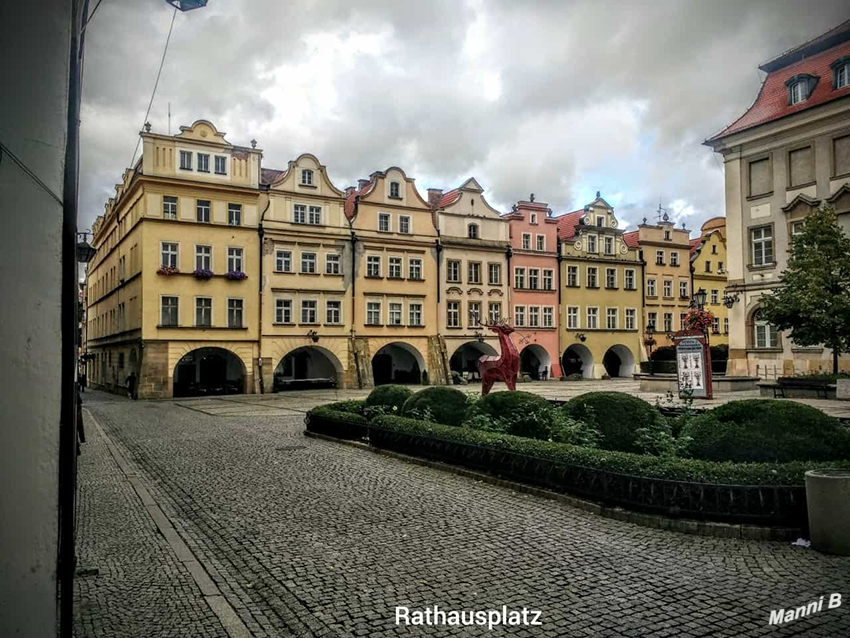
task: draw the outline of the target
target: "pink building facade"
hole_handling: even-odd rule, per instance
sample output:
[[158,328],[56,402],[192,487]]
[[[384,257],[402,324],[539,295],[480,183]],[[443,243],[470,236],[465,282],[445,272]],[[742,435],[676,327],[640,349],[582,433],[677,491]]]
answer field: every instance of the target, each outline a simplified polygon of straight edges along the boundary
[[510,307],[510,318],[516,329],[511,336],[520,356],[520,375],[527,375],[533,380],[557,379],[561,374],[558,328],[559,306],[558,294],[559,284],[557,222],[547,204],[534,201],[533,194],[529,201],[520,201],[503,218],[509,221],[511,251],[509,259]]

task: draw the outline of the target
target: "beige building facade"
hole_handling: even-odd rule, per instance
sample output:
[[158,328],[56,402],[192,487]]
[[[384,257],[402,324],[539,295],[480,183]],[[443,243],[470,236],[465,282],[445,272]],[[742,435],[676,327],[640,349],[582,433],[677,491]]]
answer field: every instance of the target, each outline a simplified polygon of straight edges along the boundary
[[706,294],[705,310],[709,311],[715,317],[709,336],[711,345],[728,345],[729,321],[727,310],[724,304],[724,297],[727,279],[727,266],[728,260],[726,248],[725,225],[725,217],[716,217],[706,221],[701,228],[700,237],[691,240],[691,253],[690,257],[692,276],[692,292],[704,290]]

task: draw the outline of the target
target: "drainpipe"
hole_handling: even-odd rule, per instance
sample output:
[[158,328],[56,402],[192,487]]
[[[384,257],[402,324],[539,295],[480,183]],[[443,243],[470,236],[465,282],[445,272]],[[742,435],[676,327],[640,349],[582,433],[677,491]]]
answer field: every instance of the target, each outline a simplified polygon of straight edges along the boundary
[[507,309],[506,311],[507,315],[506,319],[510,321],[512,317],[511,306],[512,294],[511,292],[512,288],[511,269],[510,264],[512,256],[512,248],[510,245],[506,248],[505,252],[507,260],[507,275],[506,279],[507,283]]
[[356,304],[356,247],[358,240],[356,233],[353,228],[352,220],[357,216],[359,205],[359,195],[354,196],[354,210],[351,219],[348,220],[350,229],[351,253],[351,293],[351,326],[350,335],[353,352],[358,389],[363,389],[363,384],[359,353],[355,343],[355,330]]
[[265,215],[270,206],[270,195],[267,203],[261,214],[258,226],[259,252],[259,280],[258,284],[259,292],[258,323],[258,356],[259,386],[261,394],[265,394],[265,390],[262,359],[262,340],[264,293],[263,276],[264,278],[264,230],[263,223]]

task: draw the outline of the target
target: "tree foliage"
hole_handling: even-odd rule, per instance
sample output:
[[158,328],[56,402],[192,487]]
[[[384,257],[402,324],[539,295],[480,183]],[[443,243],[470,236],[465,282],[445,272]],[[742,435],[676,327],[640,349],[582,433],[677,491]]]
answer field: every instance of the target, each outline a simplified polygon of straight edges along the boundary
[[806,217],[802,232],[794,237],[787,268],[782,274],[781,286],[771,295],[765,295],[762,299],[761,316],[780,330],[787,330],[795,344],[803,346],[827,345],[834,353],[834,368],[837,368],[837,355],[850,351],[850,240],[839,227],[834,209],[827,205],[823,205]]

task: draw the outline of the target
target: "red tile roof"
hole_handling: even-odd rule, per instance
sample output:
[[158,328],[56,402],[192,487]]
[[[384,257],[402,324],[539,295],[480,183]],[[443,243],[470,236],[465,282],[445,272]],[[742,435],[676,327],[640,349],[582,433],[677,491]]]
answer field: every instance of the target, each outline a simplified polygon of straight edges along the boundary
[[271,184],[277,181],[286,171],[277,169],[261,168],[260,183],[263,184]]
[[442,208],[449,205],[454,204],[460,197],[461,193],[459,189],[454,189],[443,194],[437,205],[437,208]]
[[352,190],[350,194],[346,196],[344,204],[344,215],[350,220],[354,217],[356,210],[355,204],[358,197],[372,190],[375,182],[375,175],[373,174],[369,181],[361,188]]
[[[839,27],[846,33],[845,41],[836,45],[778,68],[775,66],[781,62],[774,61],[762,66],[770,71],[766,77],[755,100],[748,110],[733,123],[706,141],[714,140],[838,99],[850,96],[850,87],[833,90],[833,71],[830,67],[831,63],[840,58],[850,55],[850,20]],[[786,81],[799,74],[808,74],[819,78],[811,95],[803,102],[793,105],[788,105],[788,92]],[[797,48],[775,60],[795,59],[801,55]]]
[[639,245],[638,238],[639,240],[639,232],[637,230],[629,232],[623,234],[623,239],[627,246],[632,247],[638,247]]
[[557,229],[559,239],[563,241],[569,241],[575,236],[575,226],[579,224],[579,220],[584,212],[584,209],[580,209],[560,216],[557,219],[558,228]]
[[693,255],[697,251],[700,246],[702,242],[702,238],[690,239],[690,254]]

